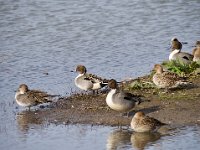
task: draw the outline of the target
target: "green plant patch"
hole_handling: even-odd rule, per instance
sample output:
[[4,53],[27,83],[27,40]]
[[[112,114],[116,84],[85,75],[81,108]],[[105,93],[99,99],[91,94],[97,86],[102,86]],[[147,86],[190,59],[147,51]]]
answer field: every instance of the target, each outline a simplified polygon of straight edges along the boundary
[[195,62],[192,62],[188,64],[186,64],[178,60],[174,60],[172,61],[167,61],[162,63],[163,66],[168,70],[177,74],[181,76],[186,76],[184,75],[190,74],[196,70],[198,68],[200,68],[200,64]]
[[131,84],[130,82],[129,89],[150,89],[155,88],[155,85],[151,82],[137,81],[133,81]]

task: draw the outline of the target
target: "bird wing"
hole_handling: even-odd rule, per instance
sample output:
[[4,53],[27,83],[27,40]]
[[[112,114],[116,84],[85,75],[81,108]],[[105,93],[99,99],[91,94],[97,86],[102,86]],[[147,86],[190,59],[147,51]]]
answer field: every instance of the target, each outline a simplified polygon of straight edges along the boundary
[[40,104],[38,103],[42,103],[38,100],[40,99],[31,92],[29,91],[24,94],[24,99],[26,96],[26,99],[30,101],[35,105]]
[[33,93],[40,96],[44,97],[48,97],[48,94],[49,93],[45,92],[38,90],[30,90],[30,93]]
[[193,59],[193,55],[185,52],[180,52],[178,55],[183,58],[187,60],[192,60]]
[[152,118],[148,116],[145,116],[144,120],[143,118],[144,124],[152,125],[150,126],[154,127],[155,126],[160,126],[165,125],[167,124],[163,123],[156,119]]
[[39,92],[37,93],[36,91],[36,93],[33,91],[27,91],[29,92],[28,97],[29,98],[34,99],[35,102],[39,104],[40,103],[51,102],[53,101],[49,100],[50,95],[46,94],[48,93],[43,92]]
[[90,79],[92,82],[97,83],[101,82],[106,83],[108,83],[109,80],[105,79],[93,74],[86,74],[86,77]]
[[137,102],[140,98],[137,96],[131,93],[128,93],[126,92],[121,91],[118,93],[120,96],[121,97],[124,99],[131,101]]

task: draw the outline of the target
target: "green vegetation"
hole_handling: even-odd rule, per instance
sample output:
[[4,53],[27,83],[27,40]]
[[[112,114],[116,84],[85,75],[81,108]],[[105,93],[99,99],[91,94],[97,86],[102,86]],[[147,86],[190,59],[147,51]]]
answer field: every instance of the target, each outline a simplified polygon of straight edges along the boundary
[[168,62],[163,62],[162,65],[168,70],[177,74],[181,76],[185,76],[185,75],[193,73],[197,68],[200,68],[200,64],[199,64],[195,62],[193,62],[186,64],[182,62],[178,61],[166,61]]
[[[187,64],[179,61],[166,61],[162,63],[163,68],[170,71],[175,73],[179,75],[179,76],[186,77],[184,76],[189,77],[187,76],[193,77],[193,75],[196,76],[198,74],[200,74],[200,63],[192,62]],[[155,72],[155,71],[152,70],[148,76],[143,79],[138,79],[134,80],[131,82],[129,82],[125,88],[127,90],[132,90],[149,89],[156,89],[156,87],[154,83],[152,82],[152,78]]]
[[134,81],[133,82],[129,84],[128,88],[131,89],[150,89],[155,88],[155,85],[151,82],[146,82],[138,80]]

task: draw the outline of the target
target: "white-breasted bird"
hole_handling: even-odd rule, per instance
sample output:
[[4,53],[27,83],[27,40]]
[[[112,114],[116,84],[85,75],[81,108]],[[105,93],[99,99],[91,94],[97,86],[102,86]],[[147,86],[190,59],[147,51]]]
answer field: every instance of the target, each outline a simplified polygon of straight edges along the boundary
[[89,90],[94,90],[92,91],[100,89],[107,85],[108,85],[108,81],[107,79],[103,79],[97,76],[92,74],[88,74],[87,71],[86,67],[82,65],[78,65],[76,68],[76,72],[78,72],[79,73],[77,77],[75,79],[75,85],[79,88],[86,91]]
[[109,107],[114,110],[121,112],[125,112],[127,113],[131,111],[136,106],[134,105],[138,105],[142,102],[141,101],[140,97],[137,96],[130,93],[127,93],[119,89],[116,80],[112,79],[108,82],[109,89],[110,87],[111,89],[106,98],[106,102]]
[[171,52],[169,56],[169,60],[176,60],[180,61],[184,63],[190,63],[192,61],[193,57],[193,55],[185,52],[181,52],[182,47],[182,43],[176,38],[172,38],[171,41]]

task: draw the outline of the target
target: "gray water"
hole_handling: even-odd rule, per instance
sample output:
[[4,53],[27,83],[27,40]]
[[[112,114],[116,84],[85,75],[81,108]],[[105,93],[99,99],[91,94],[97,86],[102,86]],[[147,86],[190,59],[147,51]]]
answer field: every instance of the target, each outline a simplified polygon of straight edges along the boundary
[[[84,64],[87,68],[88,72],[94,73],[106,78],[113,78],[119,80],[141,76],[149,73],[155,63],[159,63],[168,59],[170,43],[170,39],[175,36],[181,41],[189,43],[183,46],[183,51],[190,52],[196,40],[200,40],[200,30],[199,26],[200,22],[200,0],[183,1],[185,0],[171,1],[158,0],[152,1],[148,0],[144,1],[136,0],[101,0],[101,1],[89,0],[0,0],[0,91],[0,149],[34,149],[38,148],[45,149],[106,149],[106,143],[107,135],[115,129],[108,127],[94,127],[91,129],[87,126],[58,126],[46,123],[26,123],[31,126],[28,131],[22,132],[19,126],[17,115],[24,108],[19,108],[14,101],[14,92],[21,83],[25,83],[32,89],[39,89],[54,94],[66,95],[73,91],[79,91],[74,85],[73,80],[77,75],[70,70],[74,70],[77,64]],[[163,137],[155,142],[146,149],[179,149],[194,146],[194,149],[198,147],[200,129],[197,127],[187,127],[172,136]],[[129,142],[124,145],[126,149],[132,149],[132,144]],[[177,144],[181,140],[183,144]]]

